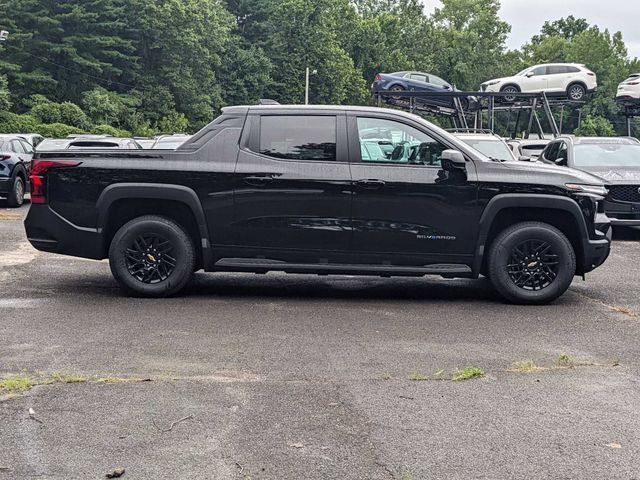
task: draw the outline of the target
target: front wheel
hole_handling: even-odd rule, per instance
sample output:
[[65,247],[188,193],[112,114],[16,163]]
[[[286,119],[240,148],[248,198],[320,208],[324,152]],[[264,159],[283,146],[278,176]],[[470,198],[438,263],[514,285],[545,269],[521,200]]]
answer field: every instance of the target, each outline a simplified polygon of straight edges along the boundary
[[565,235],[558,229],[548,224],[537,222],[524,222],[509,227],[499,234],[491,245],[488,262],[489,278],[499,294],[512,303],[521,304],[537,305],[549,303],[564,294],[569,287],[576,273],[576,256],[572,245]]
[[191,238],[181,226],[168,218],[157,216],[143,216],[130,221],[118,230],[112,241],[109,252],[109,262],[113,276],[127,293],[134,296],[155,297],[167,297],[175,294],[184,288],[191,278],[195,269],[196,259],[195,247]]
[[517,95],[520,91],[517,87],[509,85],[501,89],[501,92],[509,95],[506,95],[502,98],[504,102],[509,103],[513,103],[517,100]]

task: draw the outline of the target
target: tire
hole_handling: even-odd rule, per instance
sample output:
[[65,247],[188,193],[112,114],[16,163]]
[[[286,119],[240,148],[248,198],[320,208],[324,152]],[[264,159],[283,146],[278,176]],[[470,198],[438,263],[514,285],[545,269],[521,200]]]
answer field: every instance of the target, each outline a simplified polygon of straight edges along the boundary
[[567,89],[567,98],[572,101],[582,101],[586,95],[586,89],[583,85],[579,84],[571,84]]
[[[404,92],[405,90],[405,88],[400,85],[394,85],[390,90],[393,92]],[[404,97],[392,96],[391,97],[391,98],[398,101],[405,100],[407,100],[402,98]]]
[[144,216],[132,220],[120,228],[113,238],[109,251],[109,264],[114,277],[124,291],[129,295],[156,298],[169,297],[181,291],[191,279],[196,266],[196,254],[193,240],[181,226],[168,218],[159,216]]
[[7,201],[7,206],[14,208],[20,207],[24,204],[25,184],[24,180],[20,176],[16,176],[14,181],[13,186],[8,196]]
[[502,98],[502,101],[506,103],[513,103],[516,101],[517,97],[518,96],[514,94],[520,93],[520,89],[517,87],[513,85],[508,85],[500,89],[501,93],[512,93],[515,95],[506,96]]
[[516,304],[531,305],[547,304],[564,294],[572,282],[576,272],[576,256],[572,245],[565,235],[558,229],[548,224],[537,222],[524,222],[508,227],[496,237],[489,250],[488,267],[489,278],[497,292],[508,301]]

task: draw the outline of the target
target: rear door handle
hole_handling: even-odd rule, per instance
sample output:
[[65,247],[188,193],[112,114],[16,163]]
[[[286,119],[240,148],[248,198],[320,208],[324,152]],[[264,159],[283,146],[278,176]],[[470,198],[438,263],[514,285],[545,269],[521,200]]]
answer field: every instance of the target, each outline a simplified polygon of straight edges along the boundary
[[358,186],[365,189],[374,190],[379,189],[385,186],[386,184],[383,180],[375,179],[363,179],[355,182],[357,186]]
[[250,176],[243,179],[246,184],[253,186],[265,186],[270,183],[274,180],[273,176],[269,175],[258,175],[254,176]]

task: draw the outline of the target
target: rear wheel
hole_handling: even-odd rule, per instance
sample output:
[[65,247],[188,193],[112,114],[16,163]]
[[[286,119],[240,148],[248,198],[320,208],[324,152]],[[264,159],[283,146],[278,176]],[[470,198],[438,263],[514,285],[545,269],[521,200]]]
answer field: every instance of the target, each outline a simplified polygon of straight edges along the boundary
[[186,231],[178,224],[168,218],[157,216],[144,216],[132,220],[119,229],[112,241],[109,252],[110,267],[113,275],[123,289],[130,295],[150,297],[166,297],[176,294],[186,286],[193,274],[196,262],[195,248],[192,240]]
[[[393,92],[404,92],[405,90],[405,88],[399,85],[394,85],[390,90]],[[395,100],[403,100],[403,97],[399,96],[394,96],[390,97],[393,98]]]
[[14,181],[13,187],[7,198],[7,205],[10,207],[18,207],[22,206],[24,202],[25,188],[25,183],[23,179],[19,176],[17,176]]
[[503,99],[504,102],[511,103],[515,102],[517,98],[516,94],[520,92],[520,90],[516,87],[512,85],[504,86],[501,90],[502,93],[509,94],[504,96]]
[[576,268],[576,259],[574,249],[565,235],[555,227],[544,223],[534,222],[524,222],[509,227],[499,234],[492,244],[489,253],[488,265],[489,277],[496,290],[508,301],[519,304],[546,304],[556,299],[566,292],[575,276]]
[[580,84],[573,84],[568,87],[567,91],[567,95],[570,100],[575,101],[579,101],[583,100],[586,95],[586,90],[584,86]]

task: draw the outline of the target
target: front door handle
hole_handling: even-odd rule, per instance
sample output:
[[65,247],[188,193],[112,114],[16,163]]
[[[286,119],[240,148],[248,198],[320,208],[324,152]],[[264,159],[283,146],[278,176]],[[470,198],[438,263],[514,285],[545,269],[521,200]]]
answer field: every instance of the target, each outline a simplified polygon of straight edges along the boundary
[[379,189],[385,186],[386,183],[382,180],[376,179],[363,179],[355,182],[357,186],[358,186],[365,189],[374,190]]
[[254,176],[250,176],[243,179],[246,184],[253,186],[265,186],[270,183],[274,180],[273,176],[269,175],[258,175]]

